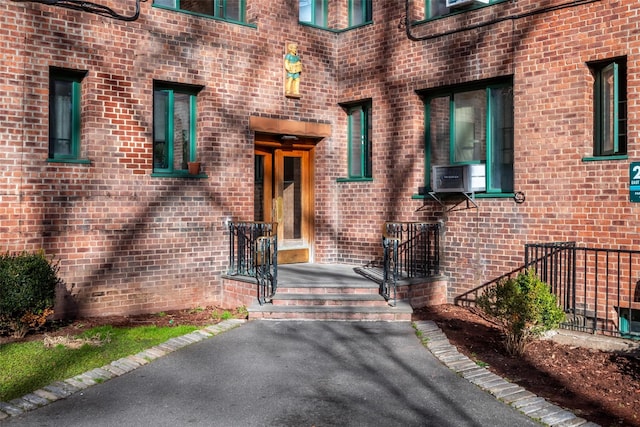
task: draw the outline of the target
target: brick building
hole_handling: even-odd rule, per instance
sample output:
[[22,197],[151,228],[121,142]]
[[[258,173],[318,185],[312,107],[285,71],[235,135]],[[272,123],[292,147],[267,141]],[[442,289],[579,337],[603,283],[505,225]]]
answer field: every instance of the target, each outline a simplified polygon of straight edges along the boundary
[[[281,246],[295,262],[363,264],[380,257],[380,228],[385,221],[443,221],[443,263],[449,299],[522,264],[524,243],[569,240],[610,247],[633,247],[639,243],[639,205],[630,199],[630,168],[638,155],[640,124],[640,4],[632,1],[594,0],[451,1],[433,0],[196,1],[150,0],[141,3],[138,20],[124,20],[54,5],[3,0],[0,46],[1,121],[0,240],[4,251],[43,249],[60,260],[66,289],[60,291],[60,309],[98,315],[157,311],[223,302],[222,277],[228,265],[226,222],[278,219],[289,228]],[[432,165],[480,165],[484,175],[468,209],[451,209],[451,200],[430,197]],[[285,96],[284,54],[289,43],[296,43],[303,68],[298,96]],[[135,0],[101,0],[97,2],[128,17],[134,13]],[[187,162],[198,160],[202,166],[198,175],[187,174]]]

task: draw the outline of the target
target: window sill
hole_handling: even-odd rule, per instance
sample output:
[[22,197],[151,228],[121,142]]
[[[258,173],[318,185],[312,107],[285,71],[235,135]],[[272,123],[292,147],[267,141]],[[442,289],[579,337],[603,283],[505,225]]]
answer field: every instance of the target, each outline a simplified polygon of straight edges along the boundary
[[336,182],[372,182],[373,180],[373,178],[338,178],[337,177]]
[[64,159],[54,158],[52,159],[46,159],[47,163],[56,163],[77,164],[85,164],[89,165],[91,164],[91,160],[87,159]]
[[331,28],[324,26],[319,25],[308,22],[298,21],[299,25],[305,26],[335,33],[337,34],[353,30],[359,28],[367,26],[373,25],[373,21],[369,21],[361,24],[350,26],[343,28]]
[[628,159],[628,155],[624,154],[626,155],[617,155],[603,156],[583,157],[582,160],[584,162],[601,161],[622,160],[626,160]]
[[208,175],[205,173],[201,173],[196,175],[190,174],[187,171],[183,172],[178,172],[167,173],[157,172],[153,172],[150,177],[161,178],[172,178],[193,179],[207,179]]
[[[481,193],[473,193],[474,198],[481,199],[491,199],[495,198],[496,199],[513,198],[516,193],[488,193],[485,192]],[[411,199],[425,200],[423,199],[436,200],[428,193],[423,195],[421,194],[416,194],[412,195]],[[440,194],[445,194],[454,196],[461,193],[452,192],[450,193],[437,193]]]

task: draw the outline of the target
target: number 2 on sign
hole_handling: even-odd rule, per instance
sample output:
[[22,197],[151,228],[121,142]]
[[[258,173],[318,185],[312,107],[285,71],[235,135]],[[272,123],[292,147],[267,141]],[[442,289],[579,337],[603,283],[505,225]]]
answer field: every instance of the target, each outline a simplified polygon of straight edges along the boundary
[[640,164],[632,164],[631,167],[631,175],[630,186],[637,187],[635,186],[640,186]]

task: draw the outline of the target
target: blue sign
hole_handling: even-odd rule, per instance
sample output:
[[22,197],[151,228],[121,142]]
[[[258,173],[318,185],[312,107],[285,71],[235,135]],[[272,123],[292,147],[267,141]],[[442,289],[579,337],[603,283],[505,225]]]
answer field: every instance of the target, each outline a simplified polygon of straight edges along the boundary
[[629,188],[630,194],[630,202],[640,202],[640,162],[632,162],[630,165],[630,184]]

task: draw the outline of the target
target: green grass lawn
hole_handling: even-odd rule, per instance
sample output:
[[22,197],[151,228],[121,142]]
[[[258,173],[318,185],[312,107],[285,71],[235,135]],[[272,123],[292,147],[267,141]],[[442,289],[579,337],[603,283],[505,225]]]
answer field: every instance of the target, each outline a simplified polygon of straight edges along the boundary
[[171,338],[187,334],[200,328],[194,326],[184,325],[168,327],[144,326],[132,328],[117,328],[110,326],[100,326],[87,331],[77,337],[86,339],[97,338],[102,342],[98,346],[86,344],[76,349],[68,348],[62,345],[56,345],[50,348],[46,348],[43,341],[37,341],[0,345],[0,401],[6,402],[34,391],[53,382],[66,379],[105,365],[124,357],[135,354],[166,341]]

